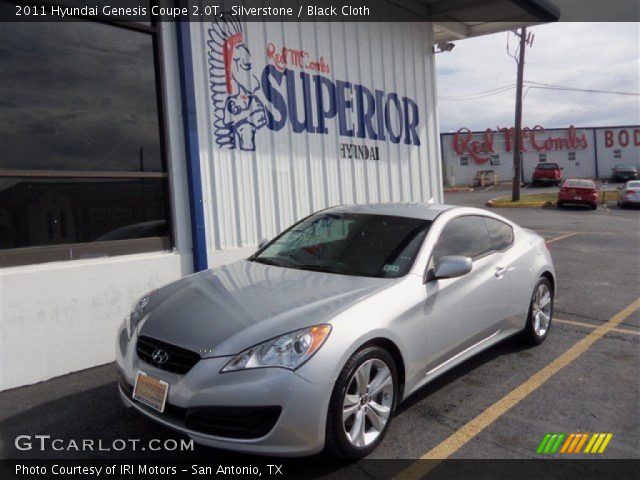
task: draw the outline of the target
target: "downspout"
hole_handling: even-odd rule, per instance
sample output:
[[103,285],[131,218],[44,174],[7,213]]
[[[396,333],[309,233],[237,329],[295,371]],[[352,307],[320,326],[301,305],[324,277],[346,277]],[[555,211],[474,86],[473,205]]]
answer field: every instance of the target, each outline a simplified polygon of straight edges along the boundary
[[187,179],[189,194],[189,204],[191,219],[192,246],[194,271],[197,272],[208,268],[206,247],[206,234],[204,216],[203,199],[198,138],[192,53],[191,49],[190,22],[176,21],[178,48],[178,64],[179,72],[184,134],[185,140],[187,167]]
[[598,153],[597,140],[597,132],[595,128],[592,129],[594,141],[594,150],[595,170],[595,178],[598,179],[599,177]]

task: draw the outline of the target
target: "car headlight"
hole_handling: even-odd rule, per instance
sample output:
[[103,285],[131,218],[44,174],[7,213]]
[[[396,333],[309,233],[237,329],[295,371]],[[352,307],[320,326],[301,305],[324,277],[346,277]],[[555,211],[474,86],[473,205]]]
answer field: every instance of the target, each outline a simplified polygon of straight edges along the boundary
[[226,372],[256,368],[273,367],[279,367],[294,370],[307,361],[323,345],[331,330],[331,326],[323,324],[291,332],[251,347],[236,355],[220,372]]
[[148,293],[141,297],[133,306],[130,313],[126,319],[127,331],[129,339],[132,337],[133,332],[144,317],[146,313],[146,309],[150,300],[151,295],[155,290]]

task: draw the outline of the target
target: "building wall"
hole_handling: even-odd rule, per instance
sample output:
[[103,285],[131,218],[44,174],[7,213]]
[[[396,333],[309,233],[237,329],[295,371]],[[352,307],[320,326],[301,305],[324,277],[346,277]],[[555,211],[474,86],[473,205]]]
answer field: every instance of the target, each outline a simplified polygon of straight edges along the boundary
[[[640,170],[640,127],[604,127],[602,128],[583,128],[575,129],[575,138],[581,140],[574,145],[568,145],[562,141],[571,137],[570,129],[550,129],[534,132],[535,146],[528,132],[524,137],[523,164],[524,182],[530,181],[536,165],[544,158],[549,162],[555,162],[564,168],[564,178],[607,178],[615,164],[622,163],[635,164]],[[513,135],[508,141],[503,132],[493,131],[491,140],[487,144],[487,134],[483,132],[472,132],[468,142],[465,135],[459,135],[457,142],[454,134],[441,134],[442,148],[443,170],[446,185],[471,185],[478,171],[485,170],[493,170],[498,173],[500,180],[511,180],[513,176]],[[535,149],[541,147],[549,140],[552,149]],[[475,147],[479,160],[474,159],[471,153]],[[458,151],[453,147],[458,143]]]
[[[265,93],[264,72],[278,63],[272,52],[282,54],[282,47],[307,52],[301,65],[294,64],[291,51],[286,54],[288,62],[283,68],[292,71],[298,117],[303,119],[306,111],[311,111],[310,130],[318,129],[317,75],[337,85],[340,80],[363,86],[375,95],[375,90],[397,93],[400,103],[405,95],[415,102],[419,119],[416,129],[419,145],[405,143],[406,127],[400,143],[392,143],[387,135],[384,141],[339,135],[339,113],[324,122],[328,133],[294,132],[288,110],[285,125],[279,130],[266,125],[255,128],[255,148],[249,148],[235,137],[233,148],[222,148],[218,129],[229,94],[225,84],[225,63],[216,46],[224,42],[215,26],[193,22],[191,26],[199,137],[209,265],[220,264],[220,257],[237,257],[247,252],[263,238],[271,238],[291,224],[312,212],[335,204],[441,199],[441,182],[438,159],[439,145],[435,104],[435,81],[430,24],[304,23],[248,23],[235,28],[234,32],[241,31],[242,41],[251,54],[251,75],[257,77],[260,86],[255,95],[277,122],[283,117]],[[341,158],[341,144],[376,147],[379,160],[348,158]],[[286,78],[279,85],[273,74],[269,86],[282,96],[288,107],[291,102]],[[359,119],[356,113],[346,110],[345,125],[353,125],[357,136]],[[301,72],[310,74],[306,108]],[[398,133],[400,117],[393,110],[388,121]],[[357,110],[357,96],[353,87],[345,100],[353,103],[351,110]],[[325,65],[329,71],[315,71],[307,67],[311,61]],[[331,95],[325,89],[322,106],[330,111]],[[378,128],[376,112],[371,121],[373,127]]]
[[597,145],[596,151],[598,160],[600,176],[609,176],[613,167],[619,163],[635,165],[640,171],[640,127],[634,127],[610,128],[600,128],[595,130]]
[[175,26],[168,22],[162,24],[165,45],[164,54],[169,132],[168,150],[173,232],[175,243],[174,251],[69,261],[7,268],[0,269],[0,390],[30,384],[64,374],[113,361],[116,329],[135,301],[146,292],[177,279],[193,271],[185,160],[176,47]]

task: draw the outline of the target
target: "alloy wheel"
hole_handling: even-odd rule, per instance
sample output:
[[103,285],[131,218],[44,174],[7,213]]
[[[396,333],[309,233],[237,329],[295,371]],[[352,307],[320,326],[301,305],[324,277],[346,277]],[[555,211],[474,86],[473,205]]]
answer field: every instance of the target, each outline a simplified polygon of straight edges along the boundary
[[538,337],[543,337],[546,333],[549,327],[551,320],[552,301],[550,288],[544,282],[538,285],[535,295],[532,308],[533,326],[535,333]]
[[392,374],[386,363],[379,359],[375,358],[366,361],[358,367],[350,379],[343,400],[342,421],[344,430],[347,438],[352,445],[359,448],[366,447],[372,443],[380,436],[389,420],[394,399],[395,389]]

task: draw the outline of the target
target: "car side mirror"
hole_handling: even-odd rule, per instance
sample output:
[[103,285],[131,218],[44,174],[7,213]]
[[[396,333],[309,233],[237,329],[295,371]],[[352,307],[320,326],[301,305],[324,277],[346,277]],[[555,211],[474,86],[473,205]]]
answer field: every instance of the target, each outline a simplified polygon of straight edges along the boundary
[[472,269],[472,260],[470,257],[460,256],[442,256],[436,263],[433,274],[433,278],[437,279],[452,278],[458,277],[468,274]]
[[267,238],[263,238],[259,241],[258,246],[258,248],[261,249],[269,243],[269,240]]

